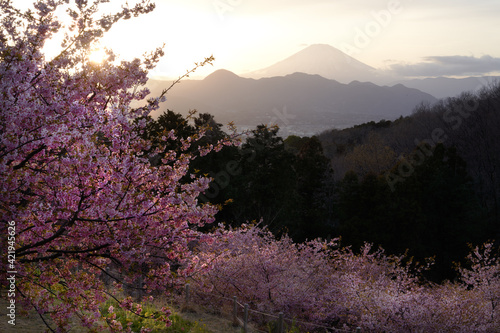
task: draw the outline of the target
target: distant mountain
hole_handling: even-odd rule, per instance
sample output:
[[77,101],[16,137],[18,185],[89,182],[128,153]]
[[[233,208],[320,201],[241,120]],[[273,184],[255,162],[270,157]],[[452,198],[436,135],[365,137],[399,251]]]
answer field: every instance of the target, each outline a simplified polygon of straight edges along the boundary
[[[398,85],[391,87],[353,81],[349,84],[344,84],[320,76],[301,73],[295,73],[287,76],[256,79],[242,78],[227,70],[218,70],[202,80],[186,80],[175,86],[169,93],[163,110],[168,109],[184,114],[191,109],[196,109],[200,112],[213,114],[219,122],[226,123],[230,121],[243,128],[252,128],[260,124],[278,124],[285,132],[308,135],[336,127],[343,128],[367,121],[385,119],[394,119],[402,115],[409,115],[417,104],[423,101],[431,103],[436,101],[435,97],[417,90]],[[148,85],[154,95],[171,82],[151,81]]]
[[267,77],[282,76],[298,72],[309,74],[316,74],[328,79],[336,80],[342,83],[349,83],[355,80],[362,81],[373,81],[378,82],[380,78],[375,69],[353,58],[339,50],[329,45],[323,44],[314,44],[283,60],[273,65],[263,69],[244,74],[241,76],[252,78],[262,78]]
[[495,80],[500,81],[500,77],[488,76],[483,77],[477,77],[459,78],[461,79],[443,77],[419,79],[403,80],[394,82],[393,84],[399,83],[411,88],[415,88],[433,95],[438,98],[452,97],[456,96],[465,91],[475,91],[484,86],[489,84]]
[[254,79],[288,75],[297,72],[316,75],[343,83],[349,83],[353,81],[372,82],[379,85],[383,84],[388,85],[402,84],[408,87],[417,89],[432,95],[438,98],[453,97],[465,91],[473,91],[489,83],[494,80],[500,80],[500,77],[471,77],[458,79],[445,77],[414,79],[407,79],[397,76],[390,71],[376,69],[361,62],[355,59],[332,46],[324,44],[313,44],[285,59],[264,69],[242,74],[240,76]]

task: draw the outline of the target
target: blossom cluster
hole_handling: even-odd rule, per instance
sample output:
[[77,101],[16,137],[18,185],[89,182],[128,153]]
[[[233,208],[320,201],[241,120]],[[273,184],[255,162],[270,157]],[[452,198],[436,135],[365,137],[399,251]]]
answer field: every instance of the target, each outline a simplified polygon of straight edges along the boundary
[[[100,64],[91,63],[88,59],[90,47],[117,21],[149,12],[155,7],[147,1],[141,1],[134,8],[125,7],[119,13],[97,17],[99,4],[105,1],[35,1],[34,9],[24,12],[15,8],[9,0],[0,2],[0,176],[0,205],[2,228],[6,227],[6,221],[17,221],[18,229],[16,255],[19,263],[17,287],[26,308],[33,308],[43,316],[48,314],[59,329],[67,329],[71,318],[79,317],[86,327],[94,326],[100,317],[99,306],[108,296],[103,277],[114,280],[125,286],[134,285],[145,293],[181,285],[184,278],[199,268],[188,247],[190,241],[201,238],[196,228],[213,221],[216,208],[208,204],[200,205],[197,198],[208,186],[208,179],[193,176],[190,183],[180,180],[187,174],[189,163],[196,156],[188,153],[165,155],[169,163],[154,167],[145,153],[152,144],[141,138],[140,131],[146,124],[142,119],[158,107],[164,96],[149,99],[144,107],[132,108],[130,103],[142,101],[149,93],[145,86],[148,73],[164,53],[160,47],[142,59],[118,62],[110,50],[108,60]],[[43,45],[63,28],[67,29],[61,53],[52,59],[45,59]],[[72,23],[64,28],[54,13],[58,7],[65,5]],[[193,142],[186,140],[183,145],[187,147]],[[138,307],[130,307],[130,311],[140,311]]]
[[500,328],[500,310],[498,306],[500,299],[500,258],[495,257],[491,243],[473,250],[469,258],[471,266],[459,268],[461,281],[432,284],[422,279],[420,274],[427,266],[420,266],[404,256],[387,256],[382,249],[374,249],[367,243],[357,254],[350,248],[339,247],[339,240],[327,241],[316,240],[303,244],[294,244],[287,235],[277,240],[270,232],[257,226],[246,226],[237,230],[219,229],[213,234],[216,241],[212,243],[205,243],[199,247],[201,261],[205,261],[213,267],[208,273],[197,278],[199,301],[212,306],[221,306],[222,299],[236,296],[241,303],[248,303],[250,308],[274,315],[282,311],[286,318],[297,320],[309,331],[322,327],[353,330],[360,326],[364,332],[497,332]]

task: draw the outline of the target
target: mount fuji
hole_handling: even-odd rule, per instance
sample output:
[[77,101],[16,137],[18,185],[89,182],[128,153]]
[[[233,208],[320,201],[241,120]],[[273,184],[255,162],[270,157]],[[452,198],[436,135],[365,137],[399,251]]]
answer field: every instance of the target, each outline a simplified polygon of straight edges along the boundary
[[346,54],[332,46],[325,44],[313,44],[285,59],[275,64],[263,69],[241,74],[242,77],[255,78],[263,78],[268,77],[283,76],[299,72],[307,74],[318,75],[331,80],[335,80],[341,83],[349,83],[353,81],[372,82],[378,82],[382,78],[376,69],[361,62]]

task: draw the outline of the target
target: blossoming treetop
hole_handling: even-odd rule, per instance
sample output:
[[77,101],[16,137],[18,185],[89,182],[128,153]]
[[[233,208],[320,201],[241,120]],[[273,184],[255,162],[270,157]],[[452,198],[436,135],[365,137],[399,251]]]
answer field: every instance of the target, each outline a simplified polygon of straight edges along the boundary
[[[146,106],[134,109],[130,105],[132,101],[143,100],[150,91],[146,89],[133,89],[146,84],[148,71],[153,68],[164,52],[159,48],[140,59],[118,62],[112,51],[107,51],[108,57],[101,65],[93,64],[88,59],[90,47],[117,21],[153,11],[154,5],[144,0],[132,8],[124,7],[119,13],[98,17],[98,7],[106,0],[86,1],[41,0],[34,3],[34,9],[24,12],[15,8],[11,1],[0,1],[0,120],[1,228],[6,230],[8,221],[16,221],[17,292],[26,305],[33,307],[44,318],[48,313],[58,328],[67,328],[70,316],[76,314],[88,328],[100,317],[98,306],[107,296],[101,277],[103,273],[120,284],[129,284],[141,278],[143,291],[161,290],[176,284],[198,267],[188,248],[188,242],[205,237],[196,232],[196,227],[211,222],[216,211],[214,206],[197,204],[197,196],[207,188],[208,179],[191,176],[191,182],[179,182],[187,174],[189,162],[195,157],[186,150],[199,136],[182,141],[183,151],[162,154],[164,163],[152,167],[148,156],[143,156],[151,144],[139,135],[146,124],[145,116],[158,107],[164,97],[149,99]],[[44,43],[64,28],[66,33],[61,53],[53,59],[46,59],[43,52]],[[54,13],[60,6],[65,6],[72,23],[66,28],[59,22]],[[128,298],[120,304],[130,310],[141,312]],[[175,131],[164,133],[165,139],[176,139]],[[156,152],[165,152],[160,145]],[[113,262],[115,269],[108,269]]]

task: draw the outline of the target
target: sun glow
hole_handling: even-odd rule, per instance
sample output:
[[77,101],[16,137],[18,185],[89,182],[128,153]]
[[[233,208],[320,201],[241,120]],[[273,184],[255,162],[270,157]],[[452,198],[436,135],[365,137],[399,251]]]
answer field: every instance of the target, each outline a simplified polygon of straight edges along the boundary
[[97,64],[101,64],[107,59],[108,55],[105,50],[106,49],[100,48],[95,48],[97,49],[93,49],[89,54],[88,58],[91,63]]

